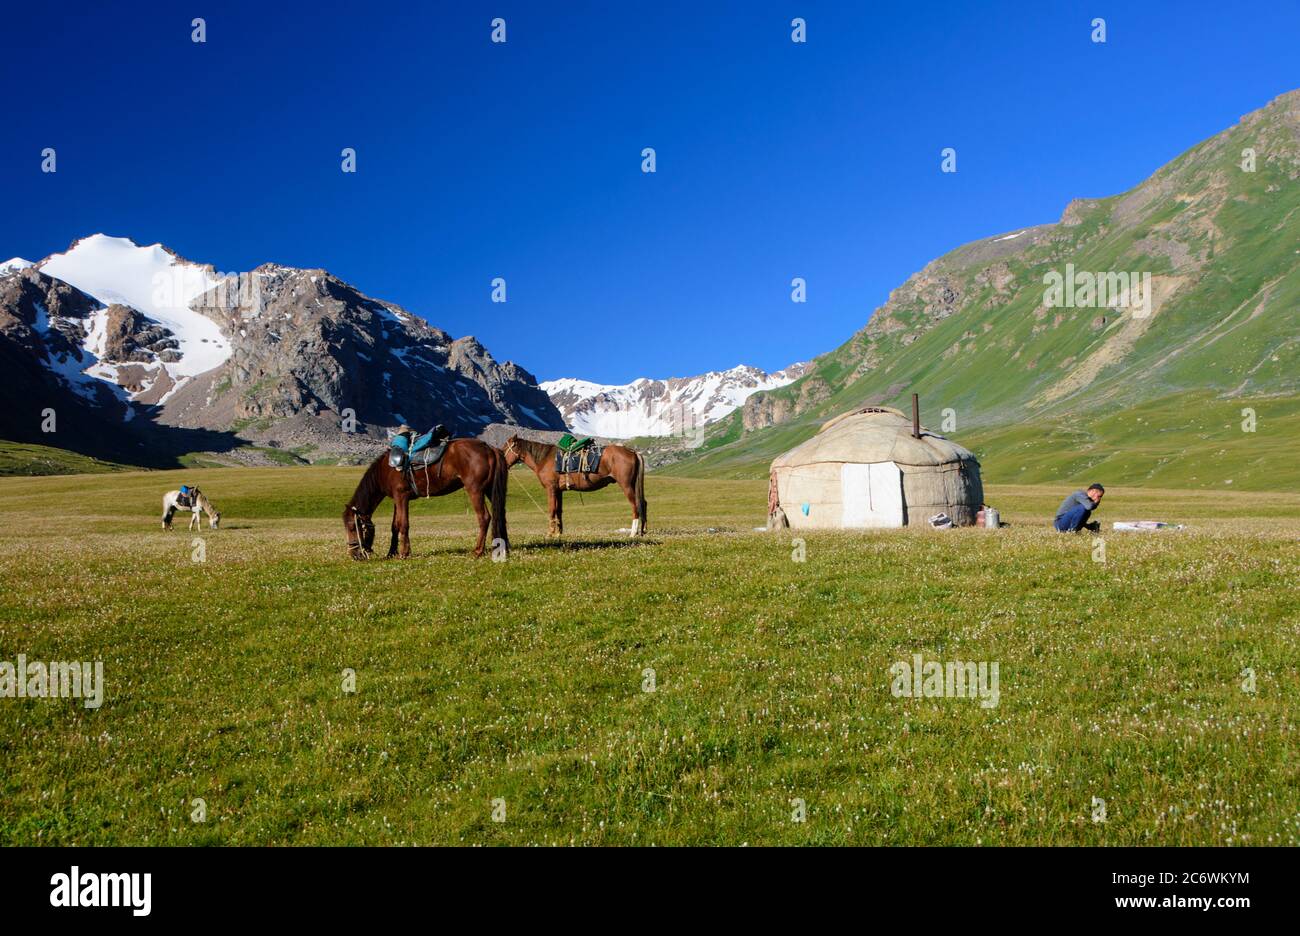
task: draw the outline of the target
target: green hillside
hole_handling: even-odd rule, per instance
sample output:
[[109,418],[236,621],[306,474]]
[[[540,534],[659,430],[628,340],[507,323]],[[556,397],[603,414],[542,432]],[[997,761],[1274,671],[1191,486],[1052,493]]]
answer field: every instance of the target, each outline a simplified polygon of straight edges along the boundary
[[[701,453],[668,469],[674,473],[743,476],[762,475],[772,456],[809,437],[827,417],[868,403],[906,407],[910,392],[919,392],[927,426],[957,425],[949,434],[983,454],[994,481],[1055,480],[1089,466],[1121,481],[1199,486],[1217,483],[1295,489],[1300,475],[1287,457],[1297,440],[1300,369],[1300,91],[1292,91],[1176,159],[1132,191],[1106,199],[1072,201],[1059,222],[968,244],[930,263],[896,290],[863,328],[792,385],[757,395],[712,430]],[[1111,305],[1047,306],[1045,276],[1067,270],[1105,277],[1112,273],[1150,274],[1150,315],[1129,304],[1130,292]],[[1242,410],[1249,407],[1259,416],[1255,433],[1241,431]],[[1253,172],[1242,168],[1247,150],[1255,152]]]
[[58,448],[0,440],[0,475],[52,475],[98,473],[123,470],[126,466]]

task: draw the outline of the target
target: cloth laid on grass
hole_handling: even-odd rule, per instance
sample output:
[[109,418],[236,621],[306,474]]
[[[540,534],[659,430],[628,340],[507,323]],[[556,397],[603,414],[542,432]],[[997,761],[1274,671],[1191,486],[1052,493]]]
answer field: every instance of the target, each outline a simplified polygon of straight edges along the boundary
[[1115,521],[1112,529],[1119,531],[1128,531],[1143,532],[1163,530],[1180,530],[1185,529],[1185,525],[1175,524],[1159,521]]

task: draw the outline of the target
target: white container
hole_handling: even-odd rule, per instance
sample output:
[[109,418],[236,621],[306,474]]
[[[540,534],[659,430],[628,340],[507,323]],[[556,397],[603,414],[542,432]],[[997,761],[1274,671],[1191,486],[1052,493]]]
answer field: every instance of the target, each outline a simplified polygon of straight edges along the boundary
[[984,512],[986,529],[997,529],[1000,525],[1000,515],[997,509],[986,506]]

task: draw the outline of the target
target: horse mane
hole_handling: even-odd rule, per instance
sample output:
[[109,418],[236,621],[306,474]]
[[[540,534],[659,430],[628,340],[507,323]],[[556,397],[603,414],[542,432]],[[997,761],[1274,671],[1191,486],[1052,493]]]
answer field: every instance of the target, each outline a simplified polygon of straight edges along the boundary
[[387,453],[383,453],[374,460],[360,480],[350,500],[345,506],[345,513],[354,507],[364,514],[369,514],[388,493],[379,480],[380,468],[387,458]]
[[515,440],[515,448],[528,453],[535,461],[542,462],[549,458],[557,447],[552,444],[523,438],[516,435]]
[[203,493],[198,486],[194,486],[191,490],[194,506],[212,516],[218,513],[213,503]]

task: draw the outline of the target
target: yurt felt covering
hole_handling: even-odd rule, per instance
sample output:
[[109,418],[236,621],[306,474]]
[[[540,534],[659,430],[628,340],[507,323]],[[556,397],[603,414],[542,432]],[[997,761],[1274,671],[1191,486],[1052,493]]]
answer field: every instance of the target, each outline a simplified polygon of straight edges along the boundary
[[912,421],[898,409],[874,407],[845,414],[827,422],[815,436],[774,460],[771,469],[780,505],[792,528],[853,528],[892,527],[924,523],[932,516],[945,512],[956,525],[973,525],[984,498],[978,462],[969,450],[922,427],[920,439],[912,437]]

